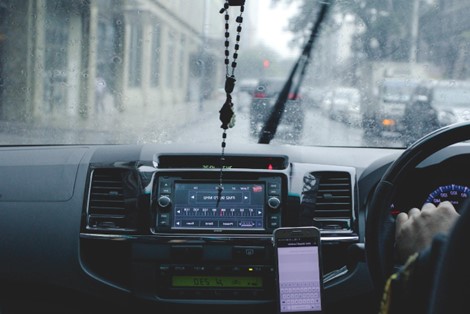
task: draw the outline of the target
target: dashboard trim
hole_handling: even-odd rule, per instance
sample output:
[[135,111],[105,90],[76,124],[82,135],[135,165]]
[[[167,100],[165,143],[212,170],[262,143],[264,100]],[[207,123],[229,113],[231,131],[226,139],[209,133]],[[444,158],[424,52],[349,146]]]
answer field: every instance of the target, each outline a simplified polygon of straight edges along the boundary
[[[226,234],[219,236],[200,234],[166,234],[144,235],[128,235],[106,234],[84,233],[80,233],[80,237],[84,239],[104,239],[118,241],[131,241],[138,240],[151,241],[174,242],[180,240],[217,242],[243,240],[272,240],[272,236],[264,234]],[[358,242],[360,237],[356,235],[344,236],[322,236],[321,239],[324,242]]]

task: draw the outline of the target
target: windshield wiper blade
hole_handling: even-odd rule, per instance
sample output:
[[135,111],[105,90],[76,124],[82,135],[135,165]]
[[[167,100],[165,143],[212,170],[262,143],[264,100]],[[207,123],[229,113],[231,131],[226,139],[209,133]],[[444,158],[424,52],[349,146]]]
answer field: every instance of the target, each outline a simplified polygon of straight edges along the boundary
[[307,66],[311,57],[311,52],[315,40],[320,30],[320,26],[323,22],[327,14],[329,9],[332,5],[332,1],[324,1],[319,4],[321,5],[317,19],[312,29],[309,39],[305,45],[300,56],[294,66],[278,97],[272,110],[261,131],[258,143],[263,144],[269,144],[276,134],[278,126],[284,112],[286,103],[296,75],[300,68],[300,73],[295,86],[295,95],[297,95],[303,80]]

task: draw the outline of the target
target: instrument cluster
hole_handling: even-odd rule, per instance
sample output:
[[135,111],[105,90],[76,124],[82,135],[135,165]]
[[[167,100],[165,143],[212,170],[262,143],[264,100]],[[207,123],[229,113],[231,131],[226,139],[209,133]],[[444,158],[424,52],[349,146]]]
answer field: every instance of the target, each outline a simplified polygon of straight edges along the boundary
[[432,203],[436,205],[444,201],[448,201],[452,203],[457,210],[460,210],[470,194],[470,167],[467,166],[468,162],[465,157],[461,156],[445,160],[440,163],[414,169],[408,176],[404,182],[398,186],[394,199],[393,212],[407,211],[413,207],[421,208],[426,203]]

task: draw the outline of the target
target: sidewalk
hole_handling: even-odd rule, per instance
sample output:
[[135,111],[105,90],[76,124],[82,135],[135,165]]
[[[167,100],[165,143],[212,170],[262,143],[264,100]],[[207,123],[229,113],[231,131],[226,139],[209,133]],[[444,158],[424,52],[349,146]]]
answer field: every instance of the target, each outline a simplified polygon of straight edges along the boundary
[[29,122],[5,121],[0,120],[0,144],[51,144],[122,143],[157,142],[171,141],[170,135],[187,125],[196,123],[218,113],[222,104],[219,99],[205,100],[201,109],[199,103],[191,102],[155,107],[129,106],[122,111],[117,111],[109,101],[101,113],[90,112],[86,120],[77,114],[64,113],[64,112],[45,115],[42,119]]

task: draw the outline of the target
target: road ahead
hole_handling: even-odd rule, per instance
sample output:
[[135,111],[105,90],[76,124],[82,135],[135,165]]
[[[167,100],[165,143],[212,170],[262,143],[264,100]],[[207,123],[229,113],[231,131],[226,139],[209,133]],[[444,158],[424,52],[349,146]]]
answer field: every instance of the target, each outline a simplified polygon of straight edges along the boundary
[[[79,144],[150,143],[186,142],[207,143],[220,143],[222,136],[219,118],[219,111],[224,99],[215,99],[199,104],[189,103],[176,106],[167,106],[164,112],[149,108],[142,110],[133,110],[129,108],[122,112],[115,110],[107,110],[100,116],[93,116],[85,120],[75,117],[56,117],[45,122],[27,123],[0,121],[0,144]],[[362,129],[331,120],[317,108],[305,109],[305,121],[302,135],[296,142],[280,127],[272,143],[335,146],[370,146],[401,147],[402,143],[395,138],[365,138]],[[255,143],[259,140],[250,135],[249,120],[249,98],[245,97],[234,98],[236,114],[236,120],[235,127],[228,130],[227,143]]]
[[[346,146],[403,147],[402,142],[396,137],[379,138],[365,137],[362,128],[350,126],[338,121],[334,121],[330,119],[317,108],[305,109],[305,121],[302,135],[299,140],[293,141],[291,136],[280,127],[272,143],[298,144],[303,145],[342,146]],[[186,127],[176,134],[177,141],[183,141],[189,138],[196,140],[196,134],[201,134],[203,142],[221,141],[222,131],[218,117],[218,112],[206,112],[195,118],[195,122],[190,126]],[[249,102],[245,99],[240,100],[235,99],[236,119],[235,127],[228,130],[227,142],[244,143],[255,143],[259,140],[251,136],[249,126]]]

